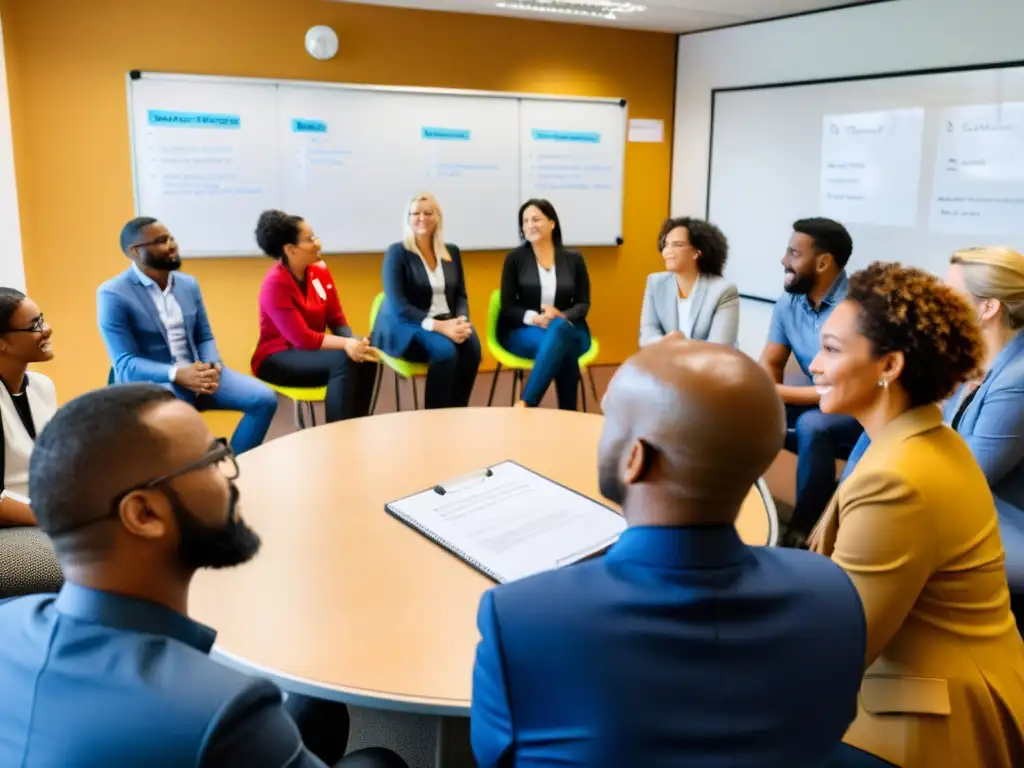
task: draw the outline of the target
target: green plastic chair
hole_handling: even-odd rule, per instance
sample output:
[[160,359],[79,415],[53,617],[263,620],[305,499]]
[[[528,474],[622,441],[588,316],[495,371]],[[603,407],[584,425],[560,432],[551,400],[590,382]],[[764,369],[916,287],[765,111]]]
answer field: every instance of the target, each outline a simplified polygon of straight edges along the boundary
[[[513,371],[514,375],[510,405],[515,405],[517,390],[521,393],[527,371],[532,371],[534,360],[517,356],[502,347],[497,338],[497,328],[501,307],[500,289],[491,293],[488,311],[486,338],[488,349],[497,362],[488,399],[488,406],[492,406],[498,377],[504,367]],[[599,400],[591,366],[598,355],[600,347],[597,339],[592,336],[590,348],[578,358],[583,411],[587,411],[586,388],[583,379],[584,370],[588,375],[595,402]]]
[[[410,381],[415,409],[419,410],[419,402],[415,377],[427,375],[428,364],[410,362],[402,358],[392,357],[380,352],[381,363],[393,371],[396,403],[396,409],[401,412],[400,385],[400,379],[404,378]],[[369,319],[371,334],[379,311],[385,299],[385,292],[379,292],[372,302]],[[370,414],[374,413],[378,402],[383,376],[383,368],[379,368],[372,400]]]
[[313,427],[317,426],[314,404],[326,400],[326,385],[317,387],[302,387],[277,385],[267,381],[258,379],[276,393],[290,399],[294,406],[294,416],[296,428],[300,430],[306,428],[306,420],[303,406],[305,406],[305,411],[308,415],[309,426]]

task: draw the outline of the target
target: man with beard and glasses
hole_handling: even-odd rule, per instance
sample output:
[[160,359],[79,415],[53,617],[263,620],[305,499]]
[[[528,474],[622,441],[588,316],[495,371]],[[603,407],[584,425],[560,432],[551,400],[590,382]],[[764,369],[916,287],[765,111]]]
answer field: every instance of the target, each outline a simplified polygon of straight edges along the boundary
[[626,767],[693,766],[815,766],[834,750],[855,715],[865,656],[865,619],[860,600],[847,574],[826,559],[803,551],[746,546],[733,527],[746,496],[781,448],[785,426],[783,408],[770,378],[752,359],[726,346],[685,340],[678,331],[636,353],[613,377],[603,402],[605,424],[597,453],[601,494],[620,505],[629,528],[602,558],[501,585],[483,595],[478,622],[482,639],[477,650],[471,713],[471,741],[480,768],[550,766]]
[[179,272],[181,260],[175,239],[161,222],[147,216],[128,221],[121,232],[121,250],[133,263],[130,268],[103,284],[97,291],[98,324],[111,361],[113,378],[116,383],[145,382],[159,383],[171,389],[176,396],[202,410],[235,410],[244,414],[230,441],[236,455],[261,445],[277,408],[276,394],[261,381],[223,368],[198,283],[192,276]]
[[[52,540],[67,581],[58,594],[26,596],[0,602],[0,766],[77,768],[96,766],[286,768],[323,768],[324,763],[303,744],[299,729],[283,708],[281,692],[273,684],[218,664],[208,657],[216,632],[187,617],[188,588],[196,569],[229,567],[246,562],[258,552],[261,540],[239,515],[238,467],[227,441],[213,438],[199,413],[158,385],[111,386],[82,396],[61,407],[36,439],[28,485],[39,526]],[[367,750],[341,759],[344,768],[391,768],[405,763],[386,750]],[[344,751],[348,723],[335,739],[338,758]]]
[[[819,350],[821,329],[833,310],[846,297],[848,282],[845,269],[853,250],[852,238],[842,224],[824,217],[797,220],[781,263],[785,272],[785,294],[775,303],[767,340],[759,360],[776,382],[779,395],[785,404],[788,430],[785,447],[797,454],[796,500],[784,543],[801,548],[837,488],[836,461],[848,457],[863,430],[854,418],[839,414],[823,414],[818,407],[819,393],[811,384],[809,367]],[[784,384],[784,372],[791,353],[808,379],[807,385],[795,386]]]

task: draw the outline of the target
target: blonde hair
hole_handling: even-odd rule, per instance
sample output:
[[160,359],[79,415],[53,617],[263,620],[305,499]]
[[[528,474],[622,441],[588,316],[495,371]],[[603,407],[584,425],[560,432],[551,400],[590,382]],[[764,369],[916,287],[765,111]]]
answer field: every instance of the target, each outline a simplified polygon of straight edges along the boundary
[[414,195],[406,204],[403,225],[404,231],[403,246],[423,258],[423,254],[418,247],[415,234],[410,221],[412,207],[419,202],[427,202],[433,207],[436,219],[436,226],[433,237],[433,246],[434,254],[440,261],[451,262],[451,257],[446,246],[443,231],[443,215],[440,207],[434,195],[425,192]]
[[1013,330],[1024,328],[1024,256],[1006,246],[967,248],[954,253],[950,261],[963,266],[964,281],[967,291],[979,299],[994,299],[1003,306],[1005,323]]

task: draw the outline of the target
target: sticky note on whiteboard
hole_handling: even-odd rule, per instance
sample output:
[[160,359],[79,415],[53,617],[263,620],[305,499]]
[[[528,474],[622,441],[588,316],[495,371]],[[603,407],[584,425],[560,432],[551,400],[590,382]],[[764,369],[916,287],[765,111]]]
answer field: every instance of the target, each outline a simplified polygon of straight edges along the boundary
[[664,121],[659,119],[629,119],[628,139],[630,142],[645,143],[661,143],[664,138]]

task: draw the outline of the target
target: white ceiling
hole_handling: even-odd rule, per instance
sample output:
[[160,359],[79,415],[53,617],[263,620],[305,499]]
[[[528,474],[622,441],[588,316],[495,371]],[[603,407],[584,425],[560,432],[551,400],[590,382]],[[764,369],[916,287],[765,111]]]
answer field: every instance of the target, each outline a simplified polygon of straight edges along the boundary
[[[513,17],[680,33],[765,19],[852,4],[850,0],[630,0],[635,4],[646,5],[647,11],[621,14],[615,22],[594,18],[568,17],[563,15],[509,10],[496,7],[497,0],[334,0],[338,2],[357,2],[364,4]],[[862,3],[885,0],[855,0]]]

